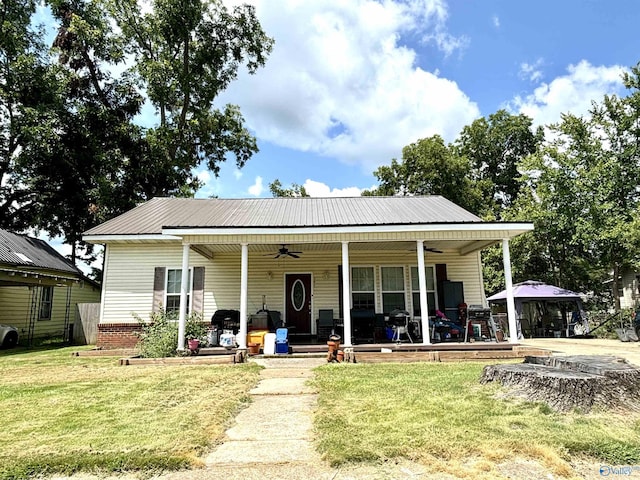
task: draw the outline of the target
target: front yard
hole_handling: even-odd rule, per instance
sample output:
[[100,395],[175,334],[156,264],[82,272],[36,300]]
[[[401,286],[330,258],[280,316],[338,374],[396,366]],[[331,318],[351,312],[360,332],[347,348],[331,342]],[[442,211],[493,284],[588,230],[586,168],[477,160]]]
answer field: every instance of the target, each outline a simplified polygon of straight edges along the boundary
[[[517,459],[533,459],[558,477],[575,478],[574,465],[576,459],[593,464],[640,466],[640,414],[600,412],[559,414],[542,405],[500,398],[498,386],[478,384],[483,363],[421,363],[415,364],[334,364],[317,368],[314,383],[320,392],[316,423],[319,449],[332,465],[375,464],[401,457],[427,466],[433,472],[449,473],[454,478],[499,478],[495,465]],[[0,411],[3,415],[0,433],[0,479],[15,479],[60,473],[140,471],[142,475],[200,465],[202,455],[220,441],[237,412],[249,401],[249,391],[258,381],[260,367],[254,364],[120,367],[114,357],[71,357],[72,347],[55,350],[0,352]]]
[[72,357],[70,353],[79,349],[75,347],[52,350],[30,351],[21,350],[0,351],[0,411],[2,415],[2,427],[0,431],[0,478],[29,478],[37,474],[70,473],[77,471],[105,470],[109,471],[174,469],[198,463],[198,456],[222,438],[226,427],[249,398],[248,392],[258,381],[259,367],[253,364],[230,366],[164,366],[120,367],[114,357]]
[[479,380],[484,363],[416,363],[411,364],[360,364],[318,369],[315,382],[321,392],[319,400],[320,409],[316,422],[320,440],[319,448],[331,464],[338,465],[354,462],[378,462],[402,456],[427,466],[434,472],[447,473],[456,478],[502,478],[495,465],[517,459],[534,460],[556,476],[575,479],[575,461],[587,463],[592,473],[597,476],[599,465],[631,465],[640,470],[640,412],[619,414],[607,412],[578,413],[556,413],[545,405],[500,398],[498,385],[480,385]]

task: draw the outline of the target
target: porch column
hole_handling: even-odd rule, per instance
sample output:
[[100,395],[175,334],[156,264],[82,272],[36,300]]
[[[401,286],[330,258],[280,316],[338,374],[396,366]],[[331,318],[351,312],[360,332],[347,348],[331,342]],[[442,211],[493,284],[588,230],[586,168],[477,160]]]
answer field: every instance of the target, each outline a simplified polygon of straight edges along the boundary
[[423,338],[423,344],[427,345],[431,344],[430,339],[430,334],[428,316],[427,283],[426,279],[424,255],[424,244],[423,240],[417,240],[418,277],[419,281],[419,294],[421,310],[421,330]]
[[344,241],[342,243],[342,266],[343,314],[344,334],[344,338],[343,340],[344,346],[348,347],[352,346],[351,325],[350,309],[351,307],[350,278],[349,253],[348,242]]
[[509,339],[510,343],[518,343],[518,334],[516,321],[515,306],[513,291],[510,256],[509,241],[506,237],[503,241],[503,260],[505,281],[508,319],[509,331],[510,332]]
[[241,246],[241,280],[240,293],[241,297],[240,300],[240,326],[238,336],[236,339],[240,349],[246,349],[247,325],[248,319],[247,315],[248,281],[248,244],[244,243]]
[[190,244],[183,244],[183,248],[181,278],[180,303],[179,308],[178,337],[177,350],[181,351],[185,349],[185,329],[189,283],[189,262]]

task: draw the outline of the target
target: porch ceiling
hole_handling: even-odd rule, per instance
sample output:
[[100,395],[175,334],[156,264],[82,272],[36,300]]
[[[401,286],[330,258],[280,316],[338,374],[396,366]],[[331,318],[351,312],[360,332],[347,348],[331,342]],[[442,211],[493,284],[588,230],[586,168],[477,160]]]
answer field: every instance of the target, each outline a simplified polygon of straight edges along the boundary
[[[464,255],[474,252],[498,241],[479,241],[461,240],[457,241],[447,240],[424,241],[424,247],[452,253],[456,253]],[[386,242],[349,242],[349,251],[396,251],[416,252],[416,241],[388,241]],[[220,253],[240,253],[241,247],[237,244],[197,244],[191,246],[194,250],[208,257],[212,257]],[[341,251],[341,244],[337,242],[330,243],[284,243],[289,250],[305,252]],[[282,244],[249,244],[249,254],[262,254],[275,253]]]

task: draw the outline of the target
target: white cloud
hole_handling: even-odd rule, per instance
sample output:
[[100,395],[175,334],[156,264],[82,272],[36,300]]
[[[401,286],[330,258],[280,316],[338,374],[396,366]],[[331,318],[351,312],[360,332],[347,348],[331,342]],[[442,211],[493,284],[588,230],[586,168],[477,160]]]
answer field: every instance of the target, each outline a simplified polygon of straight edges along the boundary
[[331,188],[327,185],[321,182],[314,181],[308,178],[304,183],[303,186],[308,194],[312,197],[358,197],[361,195],[362,189],[355,187],[349,187],[341,189],[335,188]]
[[261,176],[257,176],[254,184],[248,188],[248,193],[251,195],[258,197],[261,195],[264,190],[263,182],[263,178]]
[[212,177],[209,171],[207,170],[201,170],[197,172],[197,177],[200,181],[204,183],[208,183],[210,182]]
[[233,172],[233,175],[236,180],[240,180],[242,178],[243,174],[242,170],[238,169],[240,168],[235,168]]
[[625,68],[621,66],[594,66],[584,60],[576,65],[570,65],[567,69],[568,74],[554,79],[548,83],[543,83],[530,94],[524,97],[517,96],[509,105],[510,109],[530,116],[536,125],[545,125],[558,122],[562,113],[572,113],[579,116],[588,114],[592,101],[600,101],[605,94],[620,94],[623,90],[621,75]]
[[539,58],[532,64],[524,62],[520,65],[519,77],[527,79],[535,83],[539,82],[542,78],[543,74],[542,73],[541,68],[543,64],[543,59]]
[[492,24],[493,22],[494,27],[499,28],[500,26],[500,20],[498,16],[497,15],[493,15],[492,20]]
[[259,139],[279,146],[336,158],[348,164],[359,164],[365,173],[401,154],[402,147],[417,140],[438,133],[451,142],[462,128],[480,115],[478,107],[460,89],[456,83],[416,66],[416,52],[399,42],[403,34],[435,42],[445,55],[462,45],[465,40],[452,37],[446,33],[446,8],[441,0],[417,0],[402,2],[368,0],[308,2],[281,0],[276,8],[266,0],[254,0],[258,16],[265,31],[275,38],[275,45],[265,67],[253,76],[242,74],[219,99],[239,105],[250,127]]

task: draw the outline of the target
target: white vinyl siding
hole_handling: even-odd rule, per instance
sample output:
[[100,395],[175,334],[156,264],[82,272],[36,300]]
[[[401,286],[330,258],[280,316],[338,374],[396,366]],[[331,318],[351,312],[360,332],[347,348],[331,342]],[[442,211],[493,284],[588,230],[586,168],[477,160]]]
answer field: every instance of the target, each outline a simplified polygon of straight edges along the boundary
[[[182,244],[178,241],[159,243],[113,243],[108,246],[102,323],[134,323],[133,311],[146,320],[153,308],[154,269],[159,266],[180,266],[182,262]],[[305,272],[312,273],[312,328],[315,333],[315,322],[319,309],[333,309],[337,317],[339,310],[339,276],[338,267],[342,262],[340,249],[320,250],[306,250],[303,245],[295,249],[303,252],[299,259],[285,258],[275,259],[260,252],[249,252],[248,315],[261,309],[264,296],[268,309],[280,311],[284,315],[284,274]],[[205,266],[204,293],[204,318],[207,322],[218,309],[240,309],[240,253],[218,253],[210,260],[191,250],[190,255],[190,267]],[[471,254],[463,257],[455,254],[444,253],[430,256],[428,263],[447,263],[448,280],[464,282],[465,301],[470,305],[483,303],[479,254]],[[382,292],[380,270],[382,266],[403,266],[406,278],[405,292],[411,291],[408,269],[416,264],[416,255],[403,250],[394,252],[376,250],[354,249],[349,252],[350,267],[366,266],[373,269],[373,292]],[[381,296],[375,295],[375,311],[383,312]]]

